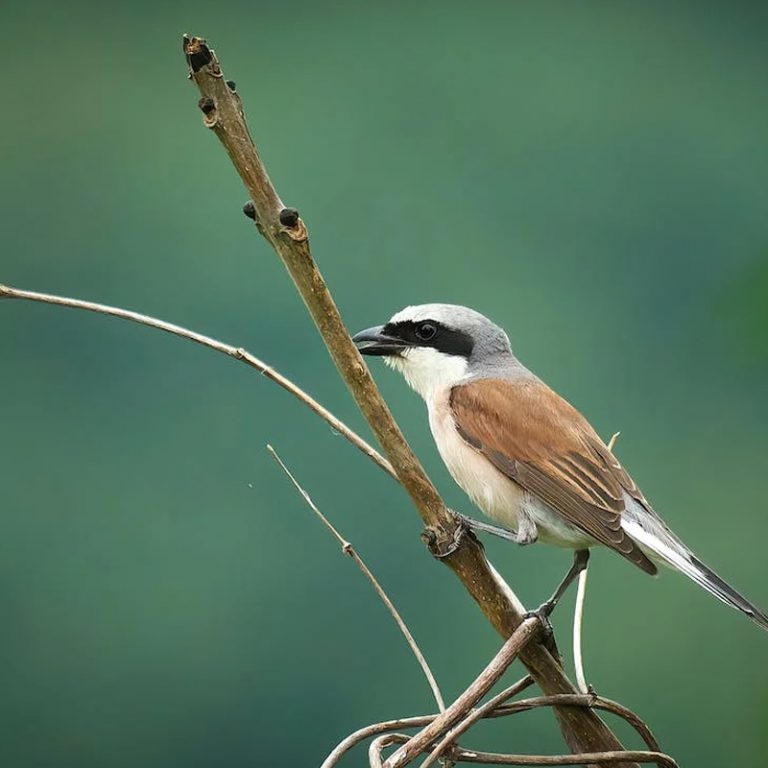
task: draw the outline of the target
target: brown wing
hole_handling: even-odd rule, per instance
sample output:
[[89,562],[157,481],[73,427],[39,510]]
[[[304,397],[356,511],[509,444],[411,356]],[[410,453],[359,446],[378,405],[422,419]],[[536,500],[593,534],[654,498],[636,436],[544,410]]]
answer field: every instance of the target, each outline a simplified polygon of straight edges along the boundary
[[621,526],[621,516],[624,510],[624,491],[646,504],[635,484],[583,416],[538,379],[528,379],[515,382],[497,379],[484,379],[455,387],[451,393],[450,402],[457,429],[464,440],[485,456],[504,474],[544,502],[576,527],[617,552],[648,573],[655,574],[658,570]]

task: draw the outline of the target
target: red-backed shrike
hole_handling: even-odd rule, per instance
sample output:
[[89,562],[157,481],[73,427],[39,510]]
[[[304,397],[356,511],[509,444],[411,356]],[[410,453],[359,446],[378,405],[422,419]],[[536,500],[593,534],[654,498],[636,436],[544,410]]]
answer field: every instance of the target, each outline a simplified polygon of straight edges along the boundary
[[[768,616],[702,563],[662,520],[587,420],[515,358],[505,331],[478,312],[458,305],[431,304],[409,307],[394,315],[386,324],[360,332],[353,338],[362,354],[383,357],[426,402],[431,430],[440,454],[453,478],[486,515],[512,531],[508,537],[523,545],[539,540],[576,550],[574,566],[554,596],[540,609],[546,616],[569,583],[585,565],[590,547],[604,544],[647,573],[656,574],[658,561],[678,570],[725,603],[746,614],[764,629],[768,629]],[[500,532],[492,526],[479,523],[478,528]]]

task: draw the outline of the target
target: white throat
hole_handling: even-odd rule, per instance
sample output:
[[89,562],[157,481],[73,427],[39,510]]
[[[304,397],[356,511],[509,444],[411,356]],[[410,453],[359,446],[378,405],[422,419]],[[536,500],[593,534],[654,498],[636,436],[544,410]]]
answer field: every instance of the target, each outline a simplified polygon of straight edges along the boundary
[[466,358],[459,356],[446,354],[429,347],[416,347],[405,350],[400,356],[384,358],[387,365],[402,373],[407,383],[428,403],[447,388],[451,388],[462,381],[467,374],[468,364]]

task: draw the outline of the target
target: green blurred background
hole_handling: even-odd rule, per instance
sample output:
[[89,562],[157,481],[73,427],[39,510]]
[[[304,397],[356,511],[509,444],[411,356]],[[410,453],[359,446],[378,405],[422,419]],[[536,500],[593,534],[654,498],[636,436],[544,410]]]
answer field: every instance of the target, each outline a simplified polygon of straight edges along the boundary
[[[759,3],[489,3],[136,2],[121,4],[44,1],[4,4],[4,113],[0,137],[0,282],[135,308],[245,346],[305,387],[354,427],[368,434],[277,259],[239,211],[247,196],[217,141],[203,126],[179,47],[182,31],[208,36],[238,85],[256,138],[284,201],[299,208],[311,230],[314,253],[352,330],[378,323],[409,302],[450,301],[475,306],[508,328],[519,357],[587,414],[603,436],[622,430],[618,453],[660,512],[701,556],[758,603],[768,607],[766,480],[768,337],[768,10]],[[0,303],[0,454],[2,505],[0,548],[0,765],[18,768],[316,765],[344,734],[371,721],[433,710],[428,690],[402,639],[368,586],[311,515],[263,448],[272,442],[321,506],[363,554],[402,610],[449,697],[461,691],[500,642],[452,574],[424,554],[417,516],[397,486],[289,396],[245,367],[189,343],[123,322],[49,306]],[[607,552],[594,557],[585,630],[587,674],[600,692],[637,709],[683,766],[758,765],[768,757],[768,636],[676,574],[651,580]],[[442,466],[430,439],[422,402],[376,360],[374,371],[415,449],[452,506],[472,511]],[[520,549],[489,540],[491,558],[531,606],[544,599],[569,562],[568,553],[544,547]],[[483,725],[466,743],[490,749],[558,752],[563,743],[550,713]],[[565,649],[569,644],[572,595],[554,619]]]

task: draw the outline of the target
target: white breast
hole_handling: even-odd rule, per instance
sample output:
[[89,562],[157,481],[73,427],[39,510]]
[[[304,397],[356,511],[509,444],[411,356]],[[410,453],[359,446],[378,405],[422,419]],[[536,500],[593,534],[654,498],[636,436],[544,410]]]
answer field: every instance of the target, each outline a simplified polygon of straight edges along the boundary
[[517,529],[518,512],[521,505],[526,503],[526,493],[494,467],[484,457],[471,447],[459,436],[451,413],[448,399],[450,390],[443,390],[442,394],[427,401],[430,427],[440,454],[450,473],[456,482],[485,514],[513,530]]

